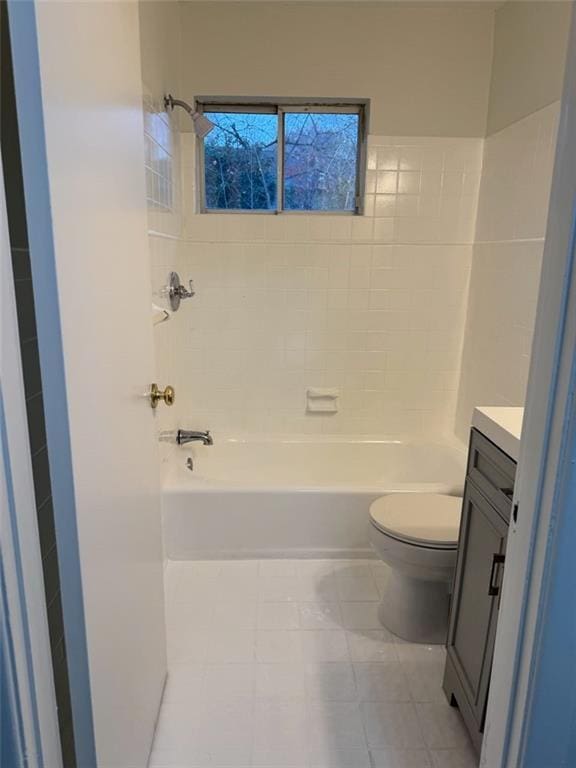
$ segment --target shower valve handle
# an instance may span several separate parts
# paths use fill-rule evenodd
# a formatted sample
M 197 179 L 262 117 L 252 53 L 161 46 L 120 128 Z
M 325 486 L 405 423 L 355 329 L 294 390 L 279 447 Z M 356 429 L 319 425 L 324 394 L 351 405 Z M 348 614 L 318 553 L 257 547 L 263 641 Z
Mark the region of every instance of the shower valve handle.
M 167 293 L 172 311 L 177 311 L 180 305 L 181 300 L 184 299 L 190 298 L 195 295 L 195 292 L 191 278 L 188 282 L 189 286 L 188 290 L 182 283 L 181 285 L 179 274 L 173 271 L 169 276 L 169 284 L 167 287 Z
M 184 285 L 180 284 L 177 288 L 173 289 L 176 292 L 180 299 L 189 298 L 195 296 L 195 291 L 193 285 L 193 281 L 191 278 L 189 281 L 189 289 L 186 289 Z

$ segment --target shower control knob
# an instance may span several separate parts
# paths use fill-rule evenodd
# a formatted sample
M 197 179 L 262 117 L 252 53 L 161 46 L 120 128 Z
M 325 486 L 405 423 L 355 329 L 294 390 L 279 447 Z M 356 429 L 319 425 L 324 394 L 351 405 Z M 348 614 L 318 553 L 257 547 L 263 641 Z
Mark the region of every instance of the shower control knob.
M 177 272 L 171 272 L 169 276 L 169 284 L 166 290 L 172 311 L 177 311 L 180 305 L 181 300 L 193 297 L 195 292 L 192 279 L 188 280 L 189 286 L 188 290 L 181 282 Z
M 175 399 L 175 389 L 171 386 L 166 386 L 164 390 L 159 390 L 157 383 L 152 383 L 150 391 L 150 402 L 153 409 L 157 407 L 159 401 L 162 399 L 167 406 L 173 406 Z

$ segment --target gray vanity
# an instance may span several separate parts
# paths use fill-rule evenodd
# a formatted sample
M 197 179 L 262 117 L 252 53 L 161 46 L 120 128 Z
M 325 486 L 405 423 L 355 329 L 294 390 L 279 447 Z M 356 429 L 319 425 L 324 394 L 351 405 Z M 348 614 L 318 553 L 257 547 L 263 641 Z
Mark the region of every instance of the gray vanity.
M 459 708 L 474 744 L 478 750 L 482 741 L 498 616 L 509 523 L 513 515 L 512 502 L 523 410 L 519 408 L 477 408 L 475 412 L 471 431 L 458 551 L 458 557 L 453 586 L 447 642 L 447 656 L 443 687 L 450 703 Z

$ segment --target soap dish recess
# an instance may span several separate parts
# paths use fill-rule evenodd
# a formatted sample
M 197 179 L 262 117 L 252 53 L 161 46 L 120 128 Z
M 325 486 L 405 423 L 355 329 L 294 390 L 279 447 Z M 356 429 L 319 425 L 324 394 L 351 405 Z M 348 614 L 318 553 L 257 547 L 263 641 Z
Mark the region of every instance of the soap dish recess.
M 306 392 L 306 411 L 309 413 L 338 413 L 338 408 L 339 390 L 330 388 L 309 388 Z

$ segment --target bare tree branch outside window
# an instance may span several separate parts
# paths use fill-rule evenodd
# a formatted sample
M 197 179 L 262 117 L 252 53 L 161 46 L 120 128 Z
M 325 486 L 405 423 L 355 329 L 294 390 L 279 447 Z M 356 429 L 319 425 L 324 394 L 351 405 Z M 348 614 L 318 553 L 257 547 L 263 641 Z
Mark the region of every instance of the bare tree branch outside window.
M 217 111 L 206 110 L 205 114 L 216 126 L 204 141 L 204 205 L 207 210 L 257 211 L 276 212 L 280 209 L 288 211 L 353 212 L 357 210 L 359 141 L 360 137 L 360 109 L 336 111 L 308 109 L 301 111 L 287 109 L 270 112 L 244 110 L 224 111 L 222 107 Z M 284 139 L 279 147 L 279 135 Z
M 204 151 L 206 207 L 210 209 L 263 210 L 274 210 L 276 206 L 277 175 L 278 119 L 276 114 L 263 114 L 225 113 L 205 113 L 217 127 L 205 138 Z
M 358 137 L 358 114 L 288 113 L 285 117 L 284 203 L 286 210 L 355 210 Z

